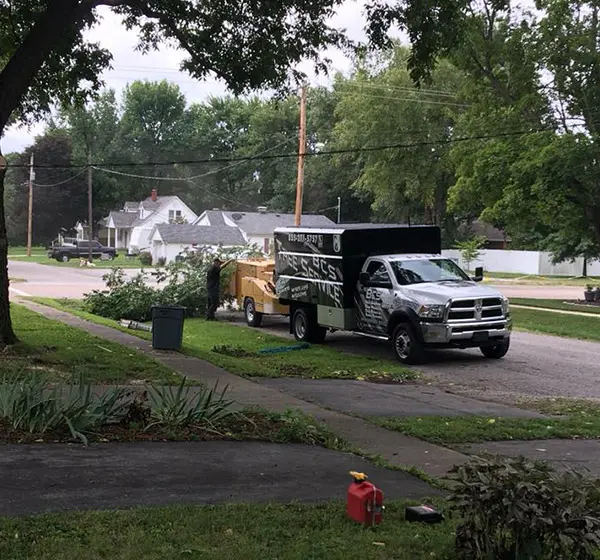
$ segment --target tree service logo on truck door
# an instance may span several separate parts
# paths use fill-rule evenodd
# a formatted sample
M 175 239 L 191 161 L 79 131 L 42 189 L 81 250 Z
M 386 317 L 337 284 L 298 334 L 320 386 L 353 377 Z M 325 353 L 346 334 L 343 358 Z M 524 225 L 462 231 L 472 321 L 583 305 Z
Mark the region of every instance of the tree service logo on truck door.
M 334 252 L 339 253 L 341 250 L 341 236 L 338 234 L 334 235 L 333 236 L 333 248 Z

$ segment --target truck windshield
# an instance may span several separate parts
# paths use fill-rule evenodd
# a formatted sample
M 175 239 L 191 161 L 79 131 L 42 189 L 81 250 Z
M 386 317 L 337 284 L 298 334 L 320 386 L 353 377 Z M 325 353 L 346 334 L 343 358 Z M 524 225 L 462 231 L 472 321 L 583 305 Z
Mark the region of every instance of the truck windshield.
M 406 285 L 431 282 L 452 281 L 465 281 L 470 279 L 452 260 L 446 259 L 414 259 L 416 260 L 392 261 L 391 265 L 397 280 L 400 285 Z

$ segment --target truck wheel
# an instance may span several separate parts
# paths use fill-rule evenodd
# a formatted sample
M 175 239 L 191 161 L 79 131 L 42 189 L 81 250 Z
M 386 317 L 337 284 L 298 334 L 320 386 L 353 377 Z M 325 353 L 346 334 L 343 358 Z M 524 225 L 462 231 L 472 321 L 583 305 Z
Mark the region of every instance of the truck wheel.
M 260 327 L 262 322 L 263 314 L 256 311 L 254 300 L 250 298 L 246 298 L 244 305 L 244 311 L 246 320 L 248 325 L 252 327 Z
M 326 334 L 326 329 L 318 325 L 316 320 L 306 309 L 300 308 L 295 311 L 292 320 L 292 331 L 297 341 L 308 342 L 319 344 L 324 342 Z
M 423 350 L 421 345 L 415 334 L 411 325 L 407 323 L 401 323 L 396 326 L 392 336 L 392 342 L 394 351 L 399 361 L 408 364 L 415 364 L 420 363 L 423 359 Z
M 115 259 L 115 255 L 110 253 L 108 253 L 107 256 L 107 260 L 111 261 Z
M 69 255 L 65 254 L 61 255 L 56 259 L 60 262 L 61 262 L 65 263 L 70 261 L 70 259 Z
M 494 345 L 489 345 L 480 347 L 480 350 L 485 357 L 489 359 L 500 359 L 504 357 L 508 351 L 510 346 L 510 339 L 506 339 L 502 342 Z

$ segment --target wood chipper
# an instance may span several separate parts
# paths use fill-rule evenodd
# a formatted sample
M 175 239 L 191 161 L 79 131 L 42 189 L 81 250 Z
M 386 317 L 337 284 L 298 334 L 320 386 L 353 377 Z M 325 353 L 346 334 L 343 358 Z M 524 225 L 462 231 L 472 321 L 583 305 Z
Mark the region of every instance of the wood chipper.
M 248 326 L 257 327 L 261 325 L 263 315 L 289 315 L 289 306 L 280 304 L 276 294 L 274 278 L 275 261 L 270 259 L 252 259 L 250 260 L 240 260 L 236 262 L 236 267 L 231 279 L 229 290 L 230 294 L 236 298 L 239 306 L 243 309 Z

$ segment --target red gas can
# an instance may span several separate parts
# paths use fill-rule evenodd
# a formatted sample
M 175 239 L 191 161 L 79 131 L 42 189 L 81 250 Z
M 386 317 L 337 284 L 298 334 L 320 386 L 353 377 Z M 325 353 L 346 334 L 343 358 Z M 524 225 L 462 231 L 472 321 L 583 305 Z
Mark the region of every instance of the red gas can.
M 347 513 L 350 518 L 364 525 L 371 526 L 381 523 L 383 510 L 383 492 L 365 479 L 368 477 L 363 473 L 351 471 L 350 473 L 354 480 L 348 489 L 347 498 Z

